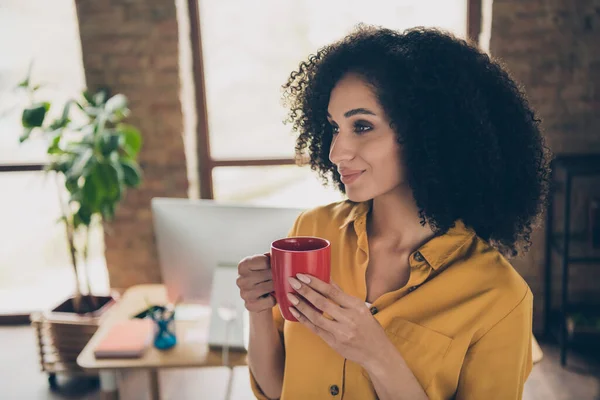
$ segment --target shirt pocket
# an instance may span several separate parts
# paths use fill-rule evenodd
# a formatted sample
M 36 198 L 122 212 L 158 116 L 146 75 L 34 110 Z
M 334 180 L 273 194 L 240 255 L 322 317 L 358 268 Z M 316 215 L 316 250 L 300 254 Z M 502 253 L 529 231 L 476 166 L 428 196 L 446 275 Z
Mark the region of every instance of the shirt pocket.
M 417 379 L 424 390 L 427 390 L 442 364 L 452 342 L 451 338 L 430 329 L 404 319 L 396 317 L 384 328 L 388 337 L 402 356 L 408 366 Z

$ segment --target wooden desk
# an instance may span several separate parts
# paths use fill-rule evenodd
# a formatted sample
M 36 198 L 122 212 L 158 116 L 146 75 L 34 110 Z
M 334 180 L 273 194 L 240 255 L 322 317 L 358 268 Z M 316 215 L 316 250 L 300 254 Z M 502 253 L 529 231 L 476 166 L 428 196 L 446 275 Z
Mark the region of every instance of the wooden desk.
M 129 288 L 120 299 L 110 310 L 94 335 L 77 358 L 78 365 L 84 369 L 100 371 L 101 383 L 101 389 L 104 393 L 104 397 L 111 398 L 107 393 L 118 391 L 115 372 L 124 369 L 143 369 L 148 370 L 150 377 L 150 390 L 153 400 L 159 399 L 160 395 L 158 375 L 158 369 L 165 368 L 206 367 L 223 366 L 221 350 L 209 350 L 207 340 L 210 317 L 208 312 L 202 315 L 198 321 L 176 321 L 177 345 L 170 350 L 162 351 L 150 346 L 141 359 L 96 359 L 94 355 L 94 349 L 116 322 L 129 319 L 149 306 L 166 304 L 167 300 L 166 291 L 163 285 L 154 285 L 139 285 Z M 229 367 L 239 366 L 247 364 L 246 352 L 229 351 Z

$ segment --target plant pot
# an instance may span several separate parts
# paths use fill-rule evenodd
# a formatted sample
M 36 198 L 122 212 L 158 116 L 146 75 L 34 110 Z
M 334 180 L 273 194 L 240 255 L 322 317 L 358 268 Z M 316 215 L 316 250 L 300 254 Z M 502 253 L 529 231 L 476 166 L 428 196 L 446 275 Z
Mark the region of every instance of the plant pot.
M 116 292 L 108 296 L 95 296 L 97 300 L 97 307 L 84 313 L 76 313 L 73 308 L 73 296 L 67 299 L 52 309 L 42 313 L 32 314 L 31 319 L 37 333 L 42 370 L 50 374 L 49 380 L 52 386 L 53 378 L 56 373 L 63 373 L 87 375 L 96 375 L 83 370 L 78 366 L 76 361 L 77 357 L 96 331 L 106 313 L 119 297 Z

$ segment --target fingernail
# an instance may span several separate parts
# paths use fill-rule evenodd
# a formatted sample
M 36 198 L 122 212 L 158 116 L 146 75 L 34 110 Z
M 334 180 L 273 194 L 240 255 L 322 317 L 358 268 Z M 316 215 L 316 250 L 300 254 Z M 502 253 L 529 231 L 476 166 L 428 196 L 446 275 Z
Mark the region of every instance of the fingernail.
M 299 314 L 293 307 L 289 307 L 289 309 L 293 316 L 297 319 L 301 316 Z
M 289 293 L 288 292 L 287 296 L 289 300 L 292 304 L 296 305 L 300 302 L 299 301 L 293 294 Z
M 311 282 L 310 278 L 306 275 L 302 274 L 297 274 L 296 277 L 301 281 L 307 284 Z
M 290 277 L 289 276 L 288 281 L 293 288 L 295 289 L 299 289 L 301 288 L 301 284 L 297 280 L 292 277 Z

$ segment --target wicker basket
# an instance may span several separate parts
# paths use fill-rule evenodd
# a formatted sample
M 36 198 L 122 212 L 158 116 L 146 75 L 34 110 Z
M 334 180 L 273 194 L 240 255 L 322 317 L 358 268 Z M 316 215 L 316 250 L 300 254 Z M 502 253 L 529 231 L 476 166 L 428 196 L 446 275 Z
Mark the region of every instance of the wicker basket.
M 112 300 L 107 302 L 103 307 L 96 312 L 82 315 L 60 312 L 56 312 L 62 305 L 50 311 L 42 313 L 32 313 L 30 317 L 31 323 L 35 330 L 39 354 L 40 367 L 43 372 L 48 373 L 48 381 L 51 388 L 56 388 L 56 374 L 63 373 L 72 376 L 98 376 L 97 372 L 91 372 L 84 370 L 77 365 L 77 357 L 97 330 L 105 315 L 105 311 L 111 307 L 118 295 L 111 295 Z

